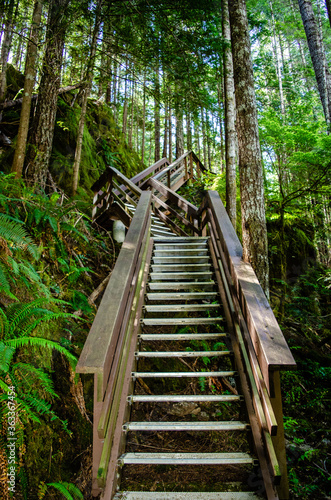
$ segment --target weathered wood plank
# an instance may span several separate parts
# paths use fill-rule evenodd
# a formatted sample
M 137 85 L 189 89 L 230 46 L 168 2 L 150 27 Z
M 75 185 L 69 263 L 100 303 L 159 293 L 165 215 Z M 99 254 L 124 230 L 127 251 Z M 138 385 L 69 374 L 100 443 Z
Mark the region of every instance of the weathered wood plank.
M 170 189 L 160 182 L 153 178 L 148 179 L 148 184 L 159 192 L 168 199 L 174 203 L 180 208 L 185 211 L 188 215 L 196 217 L 197 211 L 198 213 L 198 208 L 179 195 L 174 191 Z
M 102 393 L 99 397 L 103 397 L 110 368 L 114 355 L 115 347 L 117 343 L 119 331 L 128 294 L 131 286 L 131 282 L 139 252 L 146 224 L 150 222 L 150 213 L 151 193 L 143 191 L 134 216 L 116 263 L 104 295 L 98 310 L 82 352 L 76 367 L 76 372 L 81 373 L 101 373 L 103 378 Z
M 208 191 L 208 197 L 209 203 L 215 222 L 220 240 L 243 313 L 264 378 L 270 394 L 269 376 L 271 371 L 279 369 L 284 370 L 296 368 L 296 363 L 265 295 L 250 264 L 242 260 L 242 247 L 223 205 L 218 193 L 214 191 Z

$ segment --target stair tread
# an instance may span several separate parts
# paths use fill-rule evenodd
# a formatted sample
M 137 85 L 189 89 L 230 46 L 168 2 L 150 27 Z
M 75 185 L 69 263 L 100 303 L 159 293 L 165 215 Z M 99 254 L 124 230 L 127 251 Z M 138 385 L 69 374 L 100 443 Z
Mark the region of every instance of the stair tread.
M 132 372 L 130 376 L 137 378 L 169 378 L 174 377 L 178 378 L 185 377 L 228 377 L 236 375 L 237 372 L 233 371 L 219 371 L 201 372 L 199 371 L 195 372 L 190 372 Z
M 150 290 L 173 290 L 190 289 L 195 288 L 193 289 L 198 289 L 206 287 L 212 287 L 216 284 L 215 283 L 214 281 L 203 281 L 199 282 L 193 281 L 195 282 L 175 282 L 169 283 L 163 282 L 150 282 L 149 281 L 148 286 Z
M 205 304 L 183 304 L 149 305 L 144 306 L 147 313 L 148 312 L 174 312 L 187 311 L 191 312 L 198 311 L 206 311 L 212 309 L 219 309 L 221 304 L 217 303 L 215 304 L 209 303 Z
M 251 492 L 172 492 L 153 492 L 143 491 L 139 492 L 133 491 L 122 491 L 124 492 L 119 492 L 114 496 L 114 500 L 186 500 L 256 500 L 262 498 Z
M 209 318 L 211 317 L 188 318 L 145 318 L 141 320 L 143 325 L 147 326 L 166 325 L 204 325 L 208 324 L 210 325 L 223 323 L 224 318 L 220 317 L 215 317 Z
M 212 298 L 218 296 L 217 292 L 188 292 L 186 293 L 147 293 L 146 296 L 149 301 L 175 300 L 196 300 Z
M 249 423 L 241 421 L 198 421 L 192 422 L 178 421 L 162 422 L 144 421 L 140 422 L 134 421 L 126 422 L 123 426 L 123 430 L 128 431 L 194 431 L 229 431 L 238 430 L 243 431 L 249 429 Z
M 183 334 L 177 333 L 179 334 L 139 334 L 138 338 L 145 341 L 152 340 L 150 341 L 165 340 L 173 341 L 180 340 L 203 340 L 223 338 L 228 335 L 225 333 L 205 333 L 197 334 L 191 333 L 187 334 Z
M 169 464 L 171 463 L 186 464 L 251 464 L 255 461 L 252 456 L 246 453 L 161 453 L 141 453 L 137 452 L 135 453 L 124 453 L 119 459 L 120 462 L 124 464 L 135 464 L 139 463 L 146 464 Z
M 230 355 L 232 351 L 223 350 L 225 351 L 141 351 L 134 353 L 138 357 L 194 357 L 202 357 L 223 356 Z
M 131 403 L 138 402 L 185 402 L 229 402 L 238 401 L 242 400 L 242 396 L 238 395 L 220 395 L 216 394 L 206 395 L 184 395 L 178 394 L 180 395 L 132 395 L 127 398 Z

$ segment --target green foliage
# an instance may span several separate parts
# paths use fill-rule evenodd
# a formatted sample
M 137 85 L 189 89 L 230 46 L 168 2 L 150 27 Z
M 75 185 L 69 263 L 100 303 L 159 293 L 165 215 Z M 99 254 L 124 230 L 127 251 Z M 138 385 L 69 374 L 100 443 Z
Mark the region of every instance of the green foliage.
M 38 500 L 42 500 L 46 494 L 48 490 L 54 489 L 60 492 L 63 497 L 68 500 L 83 500 L 84 498 L 81 492 L 74 484 L 62 481 L 61 482 L 49 483 L 45 484 L 44 482 L 40 483 L 39 489 Z

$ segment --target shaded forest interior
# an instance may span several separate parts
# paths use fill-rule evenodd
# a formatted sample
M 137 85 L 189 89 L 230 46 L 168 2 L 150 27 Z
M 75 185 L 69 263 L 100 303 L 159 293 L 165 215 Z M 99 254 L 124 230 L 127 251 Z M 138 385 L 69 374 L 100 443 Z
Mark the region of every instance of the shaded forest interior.
M 2 499 L 90 498 L 91 422 L 93 407 L 90 378 L 76 378 L 74 369 L 120 248 L 111 235 L 91 221 L 92 186 L 107 166 L 113 166 L 129 178 L 165 156 L 171 162 L 192 149 L 209 171 L 196 183 L 183 187 L 180 194 L 199 207 L 205 189 L 217 189 L 243 245 L 246 258 L 252 262 L 296 360 L 299 370 L 284 374 L 282 381 L 291 498 L 330 498 L 330 441 L 331 333 L 330 329 L 331 251 L 330 245 L 331 83 L 330 0 L 181 0 L 70 1 L 66 0 L 3 0 L 0 4 L 1 33 L 0 38 L 0 414 L 0 495 Z M 17 409 L 15 424 L 17 465 L 15 493 L 8 490 L 9 452 L 7 448 L 9 387 L 15 393 Z

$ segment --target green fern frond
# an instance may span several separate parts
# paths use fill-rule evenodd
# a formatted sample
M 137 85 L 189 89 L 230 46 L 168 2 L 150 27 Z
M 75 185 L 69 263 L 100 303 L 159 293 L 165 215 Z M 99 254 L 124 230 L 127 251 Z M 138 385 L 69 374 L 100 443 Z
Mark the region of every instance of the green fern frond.
M 15 352 L 15 349 L 11 347 L 6 345 L 4 342 L 0 341 L 0 371 L 2 371 L 6 373 L 9 371 L 10 364 L 12 360 L 13 356 Z
M 64 355 L 69 361 L 71 366 L 75 367 L 77 361 L 76 357 L 72 354 L 65 348 L 58 343 L 45 338 L 35 337 L 21 337 L 12 339 L 6 341 L 6 345 L 7 345 L 15 349 L 26 346 L 30 345 L 31 346 L 36 346 L 41 348 L 54 349 Z
M 10 287 L 9 282 L 7 277 L 8 275 L 8 267 L 7 267 L 3 264 L 0 261 L 0 291 L 4 290 L 5 291 L 9 291 L 10 289 Z
M 33 391 L 33 392 L 26 394 L 24 394 L 24 401 L 29 403 L 30 410 L 33 409 L 39 414 L 42 415 L 54 415 L 54 413 L 51 409 L 51 403 L 47 402 L 43 399 L 42 400 L 36 392 L 37 391 Z
M 47 483 L 47 486 L 52 487 L 60 491 L 67 500 L 83 500 L 84 498 L 81 492 L 76 486 L 71 483 L 63 482 L 59 482 L 55 483 Z
M 22 261 L 18 264 L 21 277 L 25 277 L 32 283 L 37 285 L 40 291 L 42 291 L 46 297 L 50 297 L 50 293 L 49 289 L 45 286 L 41 279 L 39 275 L 31 264 L 27 262 L 23 263 Z M 29 286 L 28 282 L 27 285 Z
M 29 493 L 28 488 L 28 478 L 27 473 L 25 468 L 21 465 L 19 470 L 18 472 L 18 476 L 22 492 L 23 492 L 24 500 L 28 500 Z
M 54 385 L 52 380 L 48 374 L 42 369 L 36 367 L 29 363 L 16 362 L 12 369 L 14 371 L 19 370 L 22 375 L 28 375 L 25 379 L 30 386 L 33 386 L 38 381 L 43 390 L 49 395 L 55 397 L 59 397 L 54 390 Z
M 11 218 L 4 214 L 0 214 L 0 235 L 6 240 L 14 245 L 18 248 L 26 250 L 30 253 L 33 258 L 38 259 L 39 255 L 38 248 L 33 242 L 33 241 L 27 234 L 23 226 L 17 222 L 11 220 Z
M 4 393 L 6 396 L 9 391 L 9 387 L 0 376 L 0 388 Z

